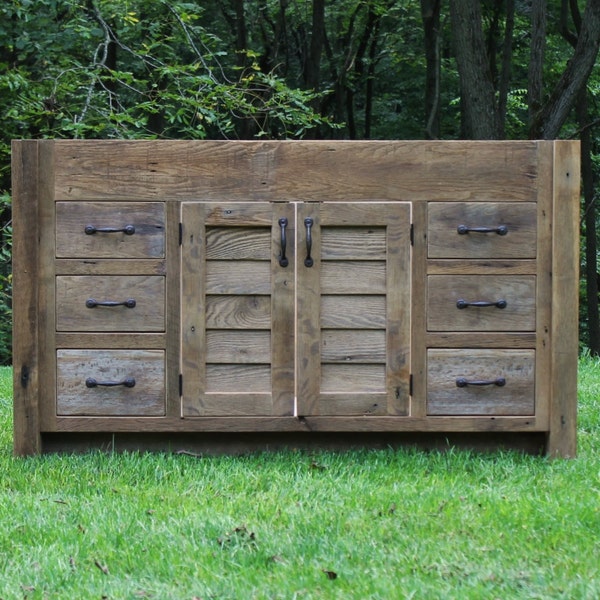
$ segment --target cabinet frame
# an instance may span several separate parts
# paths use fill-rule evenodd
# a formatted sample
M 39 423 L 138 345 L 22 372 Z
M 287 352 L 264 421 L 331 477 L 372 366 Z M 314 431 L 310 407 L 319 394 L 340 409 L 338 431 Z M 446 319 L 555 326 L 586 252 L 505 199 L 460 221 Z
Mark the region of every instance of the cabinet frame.
M 50 450 L 50 440 L 59 438 L 67 449 L 77 434 L 188 434 L 217 432 L 302 434 L 310 444 L 311 434 L 328 433 L 418 434 L 457 433 L 489 435 L 492 447 L 495 434 L 535 434 L 544 435 L 544 450 L 551 456 L 574 456 L 576 451 L 576 415 L 578 263 L 579 150 L 575 141 L 471 142 L 199 142 L 28 140 L 13 142 L 14 434 L 14 452 L 20 456 Z M 179 261 L 179 227 L 181 203 L 196 202 L 315 202 L 325 204 L 340 202 L 408 202 L 412 205 L 413 238 L 411 276 L 411 408 L 409 416 L 208 417 L 200 419 L 181 419 L 179 384 L 181 353 L 180 292 Z M 428 275 L 465 273 L 464 260 L 428 257 L 427 222 L 428 202 L 535 202 L 537 207 L 536 258 L 472 260 L 469 267 L 479 274 L 536 275 L 536 332 L 478 332 L 469 334 L 427 331 L 425 282 Z M 166 352 L 165 417 L 59 417 L 56 413 L 56 348 L 162 349 Z M 427 416 L 427 348 L 507 348 L 535 349 L 535 414 L 531 416 Z M 107 275 L 161 275 L 165 277 L 167 332 L 148 334 L 74 334 L 56 331 L 55 278 L 59 275 L 88 275 L 92 272 Z M 91 266 L 80 259 L 55 258 L 56 202 L 162 202 L 166 210 L 165 258 L 98 260 Z M 138 447 L 150 447 L 141 439 Z

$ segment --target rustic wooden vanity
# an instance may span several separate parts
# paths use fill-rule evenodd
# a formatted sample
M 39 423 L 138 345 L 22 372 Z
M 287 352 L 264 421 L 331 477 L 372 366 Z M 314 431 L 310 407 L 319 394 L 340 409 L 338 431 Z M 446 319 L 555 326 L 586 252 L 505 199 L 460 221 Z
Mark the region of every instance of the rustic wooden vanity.
M 294 445 L 461 440 L 489 447 L 529 445 L 555 456 L 574 456 L 576 437 L 579 151 L 576 141 L 339 142 L 57 141 L 13 141 L 14 301 L 14 427 L 16 455 L 96 447 L 215 451 Z

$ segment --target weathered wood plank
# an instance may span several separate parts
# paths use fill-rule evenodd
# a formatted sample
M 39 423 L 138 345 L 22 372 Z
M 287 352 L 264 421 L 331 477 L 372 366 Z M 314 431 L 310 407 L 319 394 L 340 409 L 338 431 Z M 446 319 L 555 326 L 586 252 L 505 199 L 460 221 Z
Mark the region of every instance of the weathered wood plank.
M 535 350 L 490 350 L 482 349 L 475 352 L 469 349 L 430 349 L 427 353 L 427 414 L 435 415 L 533 415 L 535 411 Z M 459 378 L 474 382 L 506 380 L 504 385 L 458 385 Z
M 271 329 L 271 300 L 270 296 L 247 295 L 243 296 L 225 296 L 215 295 L 206 297 L 206 327 L 210 329 Z
M 69 350 L 57 350 L 57 414 L 62 415 L 116 416 L 129 415 L 163 416 L 165 412 L 165 350 Z M 135 383 L 132 387 L 122 386 L 102 386 L 90 387 L 87 383 L 90 378 L 99 383 L 120 382 L 132 377 Z
M 376 393 L 386 393 L 386 369 L 385 364 L 321 364 L 321 382 L 320 390 L 323 394 Z
M 388 397 L 387 413 L 401 416 L 408 415 L 410 408 L 411 341 L 411 233 L 410 226 L 411 208 L 409 204 L 385 205 L 386 239 L 387 271 L 386 277 L 387 293 L 386 318 L 387 322 L 386 331 L 386 382 Z
M 380 329 L 386 326 L 386 295 L 362 296 L 321 295 L 321 327 L 333 329 Z
M 387 289 L 386 278 L 386 261 L 327 261 L 321 263 L 321 294 L 385 294 Z
M 579 148 L 577 142 L 560 141 L 555 143 L 553 182 L 554 186 L 553 201 L 552 277 L 551 374 L 550 428 L 547 449 L 549 456 L 574 457 L 576 453 L 578 324 L 579 228 L 579 181 L 580 165 Z
M 332 416 L 284 417 L 235 415 L 231 416 L 216 415 L 207 417 L 196 414 L 190 419 L 168 418 L 121 417 L 117 419 L 104 417 L 58 417 L 57 422 L 65 451 L 72 447 L 69 433 L 96 433 L 105 431 L 126 433 L 130 435 L 144 430 L 139 449 L 149 449 L 146 445 L 149 435 L 153 433 L 174 433 L 179 441 L 186 438 L 185 433 L 217 433 L 220 440 L 224 434 L 232 436 L 222 442 L 224 446 L 217 446 L 217 439 L 210 439 L 210 446 L 223 452 L 236 449 L 235 440 L 245 433 L 255 433 L 263 439 L 267 432 L 283 433 L 287 441 L 286 447 L 296 447 L 296 440 L 286 435 L 298 431 L 310 448 L 316 442 L 312 434 L 323 433 L 329 438 L 335 432 L 349 433 L 351 446 L 362 443 L 358 433 L 374 433 L 369 442 L 388 446 L 378 434 L 388 432 L 401 432 L 422 434 L 421 441 L 426 442 L 431 434 L 442 433 L 443 448 L 448 448 L 448 433 L 454 432 L 467 434 L 474 433 L 485 434 L 476 436 L 480 448 L 493 449 L 498 440 L 490 445 L 490 440 L 494 434 L 502 434 L 507 448 L 514 448 L 512 434 L 522 435 L 547 432 L 546 425 L 540 425 L 534 416 L 520 417 L 493 416 L 437 417 L 416 418 L 381 416 Z M 209 395 L 210 403 L 223 408 L 216 409 L 223 412 L 228 410 L 228 395 Z M 171 452 L 178 445 L 162 441 L 154 448 Z M 249 404 L 258 401 L 258 395 L 248 393 Z M 536 436 L 539 451 L 544 443 L 543 437 Z M 412 443 L 416 440 L 412 435 L 406 442 Z M 199 440 L 195 434 L 192 439 Z
M 483 141 L 365 141 L 348 143 L 343 141 L 267 142 L 190 141 L 62 140 L 56 143 L 57 161 L 56 198 L 60 200 L 135 199 L 165 198 L 171 201 L 183 200 L 268 201 L 322 201 L 400 200 L 411 201 L 440 200 L 452 202 L 496 198 L 518 201 L 534 200 L 537 171 L 536 150 L 541 142 Z
M 56 325 L 57 331 L 105 332 L 110 331 L 135 332 L 156 332 L 165 330 L 165 278 L 160 276 L 101 276 L 92 275 L 88 276 L 60 276 L 56 278 L 57 321 Z M 127 306 L 88 306 L 90 300 L 97 303 L 108 302 L 125 302 L 134 300 L 135 304 Z
M 461 331 L 465 332 L 482 331 L 535 331 L 536 283 L 536 276 L 452 275 L 437 275 L 427 277 L 428 298 L 427 315 L 427 326 L 429 331 Z M 492 306 L 459 308 L 458 302 L 494 302 L 505 301 L 503 307 Z
M 247 227 L 243 228 L 221 227 L 211 227 L 206 229 L 206 258 L 222 260 L 269 260 L 271 255 L 271 227 L 265 228 Z
M 271 293 L 271 267 L 268 261 L 235 261 L 206 261 L 206 294 L 211 295 L 267 295 Z
M 271 331 L 218 330 L 206 330 L 206 363 L 271 364 Z
M 194 203 L 182 203 L 181 208 L 182 235 L 181 254 L 181 326 L 182 416 L 186 416 L 197 398 L 203 398 L 206 383 L 205 326 L 206 307 L 205 303 L 206 291 L 204 251 L 205 217 L 205 206 Z
M 356 330 L 323 330 L 321 334 L 321 363 L 343 363 L 347 364 L 356 363 L 384 363 L 387 357 L 386 348 L 386 331 Z
M 294 414 L 296 390 L 295 372 L 296 368 L 296 281 L 295 266 L 296 262 L 295 247 L 295 206 L 290 204 L 286 206 L 277 206 L 272 212 L 272 246 L 278 250 L 271 255 L 271 279 L 272 283 L 271 306 L 271 363 L 272 393 L 271 414 L 284 416 Z M 282 253 L 280 219 L 287 218 L 286 249 L 287 266 L 279 260 Z
M 536 234 L 537 212 L 535 203 L 518 203 L 502 201 L 474 203 L 444 203 L 430 202 L 428 209 L 428 257 L 433 258 L 498 259 L 507 258 L 530 259 L 536 257 Z M 507 234 L 472 232 L 463 235 L 457 231 L 460 226 L 495 229 L 499 227 L 506 227 Z
M 214 365 L 209 363 L 206 367 L 206 390 L 207 394 L 215 393 L 226 394 L 236 394 L 259 393 L 271 395 L 272 387 L 270 365 L 220 364 Z M 253 410 L 249 414 L 255 414 Z M 267 414 L 271 413 L 270 408 Z
M 165 254 L 165 208 L 162 202 L 149 203 L 121 202 L 79 202 L 73 203 L 57 202 L 56 207 L 56 257 L 64 258 L 163 258 Z M 87 235 L 85 227 L 122 229 L 128 226 L 133 227 L 133 233 L 117 232 L 99 232 Z
M 470 259 L 467 261 L 463 259 L 430 259 L 427 263 L 427 274 L 431 275 L 448 274 L 453 274 L 460 275 L 476 273 L 482 275 L 535 275 L 537 272 L 537 261 L 529 259 L 499 260 L 492 259 L 482 260 Z M 546 219 L 551 219 L 549 214 Z
M 16 455 L 38 454 L 41 450 L 39 403 L 39 385 L 38 354 L 39 350 L 38 325 L 38 245 L 31 240 L 36 240 L 39 234 L 38 203 L 38 183 L 40 176 L 52 178 L 52 173 L 39 171 L 37 143 L 32 141 L 12 141 L 12 193 L 13 249 L 13 361 L 14 451 Z
M 384 260 L 386 255 L 386 233 L 384 227 L 321 227 L 321 260 Z

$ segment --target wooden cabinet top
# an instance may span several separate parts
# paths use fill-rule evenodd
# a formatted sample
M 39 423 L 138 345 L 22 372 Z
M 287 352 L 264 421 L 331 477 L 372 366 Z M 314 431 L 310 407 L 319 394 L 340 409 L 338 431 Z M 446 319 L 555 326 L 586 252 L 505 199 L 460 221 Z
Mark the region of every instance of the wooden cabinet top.
M 529 201 L 537 199 L 539 179 L 553 174 L 554 156 L 557 145 L 577 145 L 573 141 L 225 141 L 44 140 L 40 141 L 16 141 L 12 144 L 38 144 L 39 162 L 52 186 L 50 191 L 56 201 L 77 200 L 177 200 L 280 201 L 300 200 L 309 201 L 397 200 L 410 201 Z

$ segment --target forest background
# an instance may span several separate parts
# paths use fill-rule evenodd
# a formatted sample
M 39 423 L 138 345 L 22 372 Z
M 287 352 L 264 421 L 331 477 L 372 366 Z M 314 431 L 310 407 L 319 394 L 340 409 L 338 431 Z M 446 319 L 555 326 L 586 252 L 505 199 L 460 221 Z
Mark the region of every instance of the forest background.
M 582 156 L 580 331 L 581 347 L 600 355 L 600 319 L 598 307 L 598 178 L 600 174 L 600 69 L 597 61 L 600 42 L 600 0 L 204 0 L 200 3 L 164 0 L 4 0 L 0 12 L 0 364 L 11 363 L 11 240 L 10 139 L 28 138 L 229 139 L 581 139 Z

